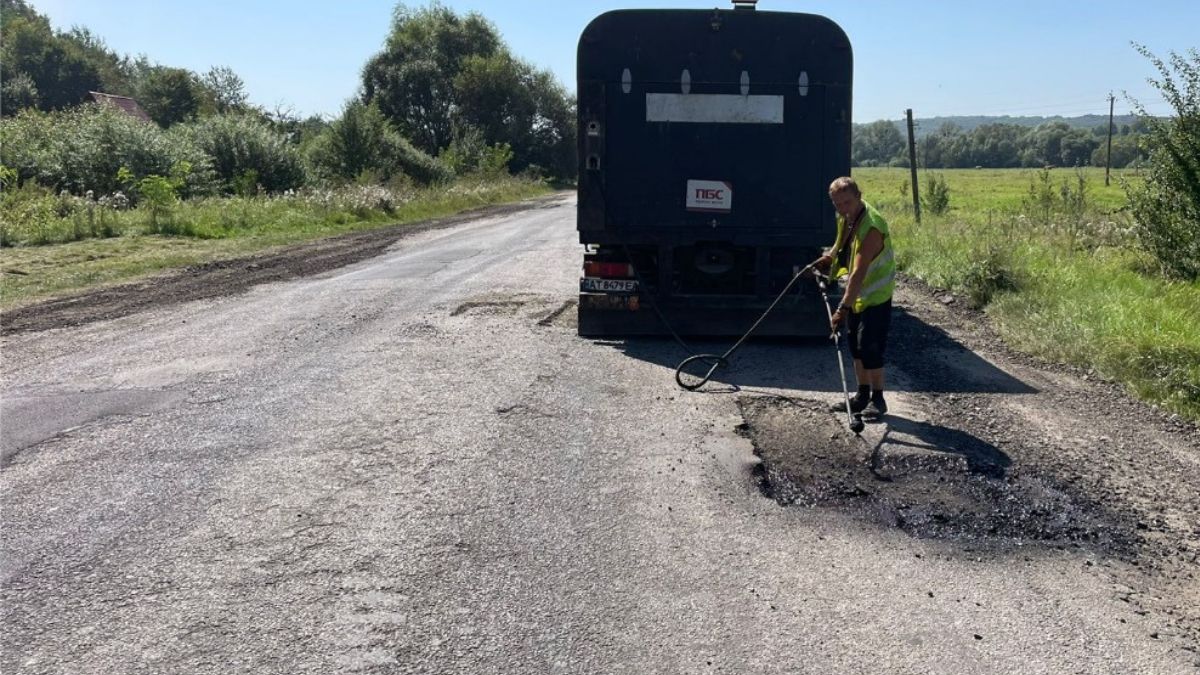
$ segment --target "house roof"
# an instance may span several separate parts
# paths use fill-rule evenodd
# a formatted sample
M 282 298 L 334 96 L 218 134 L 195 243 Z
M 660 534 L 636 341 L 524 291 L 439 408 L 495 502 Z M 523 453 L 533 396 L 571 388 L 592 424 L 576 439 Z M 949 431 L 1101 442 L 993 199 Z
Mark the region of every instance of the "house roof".
M 132 98 L 93 91 L 88 91 L 95 102 L 103 104 L 113 105 L 117 107 L 127 114 L 147 122 L 153 122 L 149 116 L 139 105 L 136 100 Z

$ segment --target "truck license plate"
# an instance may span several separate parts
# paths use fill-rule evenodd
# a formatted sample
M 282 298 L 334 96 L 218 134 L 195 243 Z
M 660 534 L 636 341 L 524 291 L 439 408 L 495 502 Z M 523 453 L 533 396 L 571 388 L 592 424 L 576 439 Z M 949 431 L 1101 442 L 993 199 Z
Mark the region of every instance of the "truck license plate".
M 589 292 L 604 292 L 627 293 L 636 291 L 638 287 L 636 280 L 605 279 L 597 278 L 585 277 L 581 279 L 581 290 Z

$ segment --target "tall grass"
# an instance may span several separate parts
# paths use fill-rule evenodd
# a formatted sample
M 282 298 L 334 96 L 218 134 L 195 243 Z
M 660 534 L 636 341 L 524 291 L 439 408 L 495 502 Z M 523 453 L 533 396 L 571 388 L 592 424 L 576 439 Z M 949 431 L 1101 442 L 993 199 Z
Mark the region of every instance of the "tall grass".
M 4 230 L 12 246 L 0 250 L 0 307 L 8 308 L 64 292 L 131 279 L 158 270 L 245 255 L 274 246 L 297 243 L 331 235 L 417 221 L 448 215 L 478 206 L 517 200 L 546 193 L 551 189 L 541 182 L 512 177 L 464 178 L 452 183 L 427 188 L 367 186 L 312 190 L 264 196 L 195 199 L 176 202 L 154 214 L 151 204 L 119 209 L 82 198 L 42 195 L 26 202 L 30 217 L 13 222 L 12 211 L 5 209 Z M 57 200 L 69 203 L 56 212 Z
M 1000 334 L 1010 346 L 1052 361 L 1078 366 L 1127 385 L 1133 393 L 1166 409 L 1200 421 L 1200 282 L 1169 281 L 1157 274 L 1157 265 L 1138 245 L 1122 182 L 1140 181 L 1138 174 L 1122 174 L 1111 186 L 1103 186 L 1103 170 L 949 170 L 941 172 L 951 197 L 948 211 L 939 217 L 925 212 L 919 225 L 913 217 L 906 169 L 855 169 L 866 199 L 884 211 L 894 233 L 900 269 L 935 286 L 951 289 L 985 310 Z

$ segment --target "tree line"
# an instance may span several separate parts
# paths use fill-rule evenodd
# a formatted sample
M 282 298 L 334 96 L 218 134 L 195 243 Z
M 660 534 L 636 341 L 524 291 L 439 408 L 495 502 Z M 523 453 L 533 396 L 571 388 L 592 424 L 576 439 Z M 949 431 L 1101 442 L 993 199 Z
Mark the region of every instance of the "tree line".
M 948 122 L 916 141 L 917 163 L 920 168 L 1005 168 L 1059 166 L 1105 166 L 1108 157 L 1107 126 L 1087 129 L 1072 126 L 1061 120 L 1054 120 L 1033 127 L 1006 123 L 984 124 L 968 131 Z M 880 120 L 868 124 L 854 125 L 852 132 L 852 163 L 856 166 L 888 166 L 907 167 L 909 163 L 908 144 L 894 121 Z M 1111 166 L 1115 168 L 1136 167 L 1148 157 L 1149 122 L 1140 116 L 1132 123 L 1114 127 L 1111 151 Z
M 233 191 L 239 176 L 280 174 L 265 163 L 280 160 L 281 154 L 245 152 L 246 136 L 256 145 L 284 143 L 285 165 L 299 157 L 304 170 L 283 172 L 293 178 L 273 182 L 265 189 L 282 190 L 317 181 L 385 181 L 404 176 L 421 184 L 474 171 L 502 171 L 549 178 L 571 178 L 575 171 L 575 101 L 553 75 L 514 56 L 491 23 L 478 13 L 459 14 L 437 3 L 414 9 L 401 4 L 395 8 L 385 46 L 364 65 L 359 89 L 335 119 L 302 118 L 287 110 L 265 110 L 249 103 L 243 80 L 230 67 L 216 66 L 203 73 L 153 63 L 145 56 L 118 55 L 84 27 L 60 32 L 23 0 L 0 0 L 0 67 L 5 75 L 0 90 L 4 130 L 0 162 L 19 171 L 21 180 L 48 178 L 29 165 L 32 157 L 49 157 L 48 147 L 37 147 L 38 138 L 17 138 L 21 133 L 69 126 L 81 119 L 76 109 L 89 102 L 92 91 L 133 98 L 173 143 L 202 135 L 210 151 L 193 170 L 212 169 L 223 176 L 226 191 Z M 55 189 L 72 189 L 84 182 L 59 176 Z M 202 127 L 202 134 L 183 132 L 187 127 Z M 146 135 L 126 132 L 122 138 Z

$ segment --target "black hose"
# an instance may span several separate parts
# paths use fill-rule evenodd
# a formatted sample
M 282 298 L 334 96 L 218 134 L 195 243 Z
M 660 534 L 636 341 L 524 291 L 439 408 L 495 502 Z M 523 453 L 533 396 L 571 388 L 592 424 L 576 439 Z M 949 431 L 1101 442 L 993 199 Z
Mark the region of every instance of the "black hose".
M 758 327 L 788 292 L 800 277 L 816 266 L 819 261 L 814 261 L 798 272 L 793 277 L 771 304 L 755 322 L 746 333 L 741 336 L 733 346 L 722 355 L 710 354 L 697 354 L 689 357 L 679 364 L 675 373 L 675 380 L 681 388 L 691 391 L 697 390 L 711 379 L 717 368 L 728 365 L 729 358 Z M 683 382 L 682 375 L 686 366 L 695 361 L 708 361 L 712 365 L 702 379 L 695 383 L 690 385 Z M 691 350 L 674 331 L 651 300 L 652 305 L 662 321 L 685 348 L 686 352 Z

